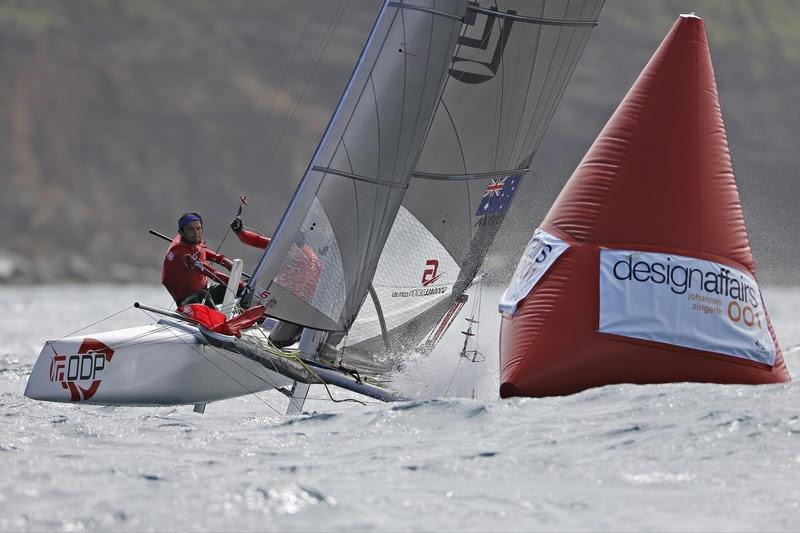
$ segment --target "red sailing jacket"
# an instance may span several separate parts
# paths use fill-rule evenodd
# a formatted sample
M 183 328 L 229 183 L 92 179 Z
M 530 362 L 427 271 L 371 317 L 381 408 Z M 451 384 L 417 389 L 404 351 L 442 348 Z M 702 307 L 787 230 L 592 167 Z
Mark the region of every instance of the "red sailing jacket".
M 194 245 L 183 242 L 180 235 L 176 235 L 171 243 L 164 260 L 162 272 L 162 282 L 178 305 L 190 295 L 206 288 L 208 278 L 206 274 L 210 274 L 212 278 L 220 274 L 215 271 L 204 273 L 194 266 L 196 260 L 201 262 L 212 261 L 220 264 L 225 259 L 224 255 L 215 253 L 207 248 L 204 243 Z
M 243 229 L 236 233 L 240 241 L 246 245 L 262 249 L 266 249 L 269 244 L 271 239 L 256 232 L 247 229 Z

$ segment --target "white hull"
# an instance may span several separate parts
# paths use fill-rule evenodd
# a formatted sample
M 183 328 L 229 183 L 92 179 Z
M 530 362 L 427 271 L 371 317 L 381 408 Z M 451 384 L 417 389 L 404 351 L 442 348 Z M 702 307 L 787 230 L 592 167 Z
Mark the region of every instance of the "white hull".
M 290 385 L 292 381 L 240 355 L 208 345 L 196 328 L 170 321 L 162 321 L 158 324 L 67 338 L 45 344 L 30 375 L 25 394 L 28 398 L 56 402 L 135 406 L 196 404 L 221 400 Z

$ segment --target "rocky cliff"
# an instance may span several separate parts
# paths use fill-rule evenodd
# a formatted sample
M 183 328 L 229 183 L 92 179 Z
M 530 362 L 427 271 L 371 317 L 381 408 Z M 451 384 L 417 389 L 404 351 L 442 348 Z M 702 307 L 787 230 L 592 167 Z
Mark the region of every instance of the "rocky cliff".
M 205 214 L 208 242 L 219 245 L 242 193 L 252 200 L 244 220 L 268 233 L 274 229 L 336 104 L 379 6 L 376 2 L 262 2 L 77 0 L 72 2 L 31 1 L 5 2 L 0 8 L 0 160 L 0 280 L 33 281 L 78 280 L 157 280 L 164 244 L 146 233 L 150 226 L 172 235 L 177 215 L 194 209 Z M 797 260 L 800 192 L 794 160 L 800 115 L 796 101 L 800 77 L 800 8 L 795 1 L 608 2 L 599 25 L 573 78 L 535 164 L 537 178 L 526 180 L 493 254 L 495 264 L 515 264 L 522 247 L 590 143 L 680 12 L 694 10 L 706 19 L 721 98 L 738 181 L 762 278 L 768 282 L 800 284 L 794 264 Z M 228 235 L 222 249 L 251 263 L 259 254 L 244 250 Z

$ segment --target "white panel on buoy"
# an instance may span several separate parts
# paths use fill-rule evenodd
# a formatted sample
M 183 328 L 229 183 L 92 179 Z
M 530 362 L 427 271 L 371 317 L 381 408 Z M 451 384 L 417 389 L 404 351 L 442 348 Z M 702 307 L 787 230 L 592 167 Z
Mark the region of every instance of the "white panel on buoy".
M 537 228 L 521 257 L 510 284 L 502 296 L 499 305 L 499 311 L 514 315 L 519 302 L 527 296 L 535 285 L 555 262 L 560 255 L 569 247 L 567 243 L 541 229 Z
M 600 256 L 600 305 L 599 332 L 649 340 L 733 356 L 771 365 L 775 362 L 776 351 L 768 327 L 767 317 L 759 288 L 755 280 L 743 271 L 719 263 L 674 254 L 602 249 Z

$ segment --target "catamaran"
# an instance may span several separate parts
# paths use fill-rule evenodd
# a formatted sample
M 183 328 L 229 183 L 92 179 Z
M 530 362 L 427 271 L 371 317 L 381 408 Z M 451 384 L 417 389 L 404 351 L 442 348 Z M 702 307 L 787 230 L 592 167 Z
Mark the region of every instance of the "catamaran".
M 150 316 L 159 315 L 157 322 L 140 327 L 46 341 L 29 379 L 25 395 L 38 400 L 116 405 L 160 405 L 193 404 L 201 412 L 205 403 L 275 388 L 290 397 L 288 413 L 299 413 L 311 384 L 333 385 L 385 401 L 404 399 L 390 384 L 404 353 L 429 353 L 457 317 L 520 184 L 531 171 L 532 160 L 599 16 L 604 0 L 560 0 L 485 2 L 458 0 L 385 1 L 379 13 L 344 92 L 270 244 L 247 281 L 241 298 L 235 298 L 243 266 L 236 260 L 221 318 L 213 319 L 137 305 Z M 272 318 L 258 324 L 262 309 Z

